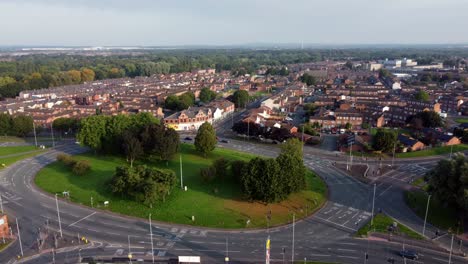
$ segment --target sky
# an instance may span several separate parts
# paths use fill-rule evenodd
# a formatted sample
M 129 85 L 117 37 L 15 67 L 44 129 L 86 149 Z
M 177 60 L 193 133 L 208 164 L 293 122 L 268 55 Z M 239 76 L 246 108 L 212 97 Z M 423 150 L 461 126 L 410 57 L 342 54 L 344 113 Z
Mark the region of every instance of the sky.
M 451 44 L 468 43 L 468 0 L 0 0 L 0 45 L 5 46 L 13 45 L 116 46 L 217 45 L 231 45 L 265 43 L 279 44 L 283 43 L 332 44 Z

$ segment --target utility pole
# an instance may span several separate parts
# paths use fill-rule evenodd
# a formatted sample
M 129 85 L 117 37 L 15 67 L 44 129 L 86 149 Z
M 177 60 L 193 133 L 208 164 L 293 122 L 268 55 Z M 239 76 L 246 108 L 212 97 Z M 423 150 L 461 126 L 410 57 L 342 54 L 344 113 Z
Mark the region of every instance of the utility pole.
M 295 213 L 293 213 L 293 217 L 292 232 L 293 232 L 292 235 L 292 258 L 291 256 L 292 262 L 290 263 L 294 263 L 294 254 L 295 238 Z
M 51 129 L 52 143 L 52 147 L 55 147 L 55 140 L 54 139 L 53 126 L 51 122 Z
M 229 256 L 228 241 L 228 237 L 226 237 L 226 253 L 225 262 L 228 263 L 229 263 Z
M 24 256 L 23 251 L 21 238 L 19 226 L 17 217 L 16 219 L 16 221 L 18 236 L 19 242 L 21 254 L 22 258 Z
M 3 204 L 2 197 L 0 193 L 0 209 L 2 213 L 4 213 Z
M 376 183 L 374 183 L 373 197 L 372 208 L 371 223 L 371 228 L 373 224 L 374 212 L 375 198 L 376 188 Z
M 35 147 L 37 148 L 37 141 L 36 130 L 34 120 L 33 120 L 32 124 L 33 122 L 33 131 L 35 143 Z
M 131 264 L 132 262 L 132 257 L 130 243 L 130 235 L 128 235 L 128 253 L 129 263 Z
M 450 249 L 449 256 L 448 264 L 451 264 L 452 251 L 453 247 L 454 234 L 452 234 L 451 245 Z
M 151 242 L 151 249 L 152 263 L 154 263 L 154 252 L 153 237 L 152 229 L 151 216 L 151 212 L 149 215 L 150 234 Z
M 428 214 L 429 204 L 431 196 L 430 194 L 428 197 L 427 203 L 425 217 L 424 219 L 423 230 L 422 234 L 424 237 L 425 233 L 426 223 Z
M 61 221 L 59 209 L 57 194 L 55 194 L 55 198 L 56 202 L 57 211 L 59 226 L 60 233 L 60 237 L 63 237 L 62 229 L 61 225 Z
M 183 177 L 182 162 L 182 157 L 180 153 L 180 177 L 181 187 L 182 191 L 184 189 L 183 184 Z
M 392 162 L 392 169 L 394 166 L 395 153 L 396 149 L 396 143 L 394 143 L 393 153 Z

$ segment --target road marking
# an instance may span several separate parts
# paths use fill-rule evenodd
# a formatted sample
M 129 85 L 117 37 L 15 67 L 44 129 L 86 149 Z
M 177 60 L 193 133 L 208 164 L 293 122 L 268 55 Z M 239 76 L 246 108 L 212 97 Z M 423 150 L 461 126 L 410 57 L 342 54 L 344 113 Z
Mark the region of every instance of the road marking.
M 348 249 L 342 249 L 338 248 L 337 250 L 340 251 L 344 251 L 355 252 L 358 250 Z
M 310 256 L 319 257 L 330 257 L 331 255 L 316 254 L 309 254 Z
M 390 185 L 390 186 L 381 193 L 380 193 L 378 197 L 382 196 L 386 191 L 390 189 L 393 185 Z
M 94 212 L 90 214 L 89 215 L 84 217 L 73 223 L 68 226 L 69 227 L 74 225 L 88 218 L 97 213 L 98 212 Z
M 337 255 L 337 257 L 342 258 L 359 259 L 357 258 L 359 257 L 351 256 L 345 256 Z
M 331 221 L 327 219 L 322 218 L 318 216 L 313 216 L 316 218 L 329 223 L 334 225 L 343 227 L 344 228 L 348 229 L 352 231 L 356 231 L 358 230 L 342 225 L 341 225 L 337 223 Z

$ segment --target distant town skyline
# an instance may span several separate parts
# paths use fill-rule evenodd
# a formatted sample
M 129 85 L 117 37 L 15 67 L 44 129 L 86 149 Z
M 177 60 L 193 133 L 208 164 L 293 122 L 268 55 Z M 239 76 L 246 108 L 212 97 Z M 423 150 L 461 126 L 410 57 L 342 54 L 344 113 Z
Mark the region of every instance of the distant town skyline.
M 468 43 L 468 36 L 464 33 L 468 27 L 466 16 L 468 2 L 460 0 L 384 0 L 380 1 L 364 0 L 349 1 L 345 0 L 312 1 L 306 0 L 240 0 L 230 1 L 203 0 L 193 1 L 185 0 L 163 1 L 137 0 L 132 1 L 116 0 L 104 0 L 96 1 L 88 0 L 70 1 L 48 0 L 0 0 L 2 37 L 0 39 L 0 46 L 17 45 L 36 46 L 156 46 L 211 45 L 216 46 L 264 43 L 273 44 L 291 44 L 295 43 L 340 45 L 347 44 L 457 44 Z

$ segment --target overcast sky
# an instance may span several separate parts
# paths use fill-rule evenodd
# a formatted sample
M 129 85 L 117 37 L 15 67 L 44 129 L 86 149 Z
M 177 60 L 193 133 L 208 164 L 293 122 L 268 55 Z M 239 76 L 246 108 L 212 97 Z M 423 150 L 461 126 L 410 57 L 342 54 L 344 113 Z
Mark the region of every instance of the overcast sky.
M 0 45 L 81 45 L 85 46 L 178 45 L 221 45 L 255 43 L 297 43 L 334 44 L 375 44 L 468 43 L 468 0 L 0 0 Z

